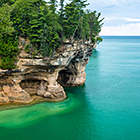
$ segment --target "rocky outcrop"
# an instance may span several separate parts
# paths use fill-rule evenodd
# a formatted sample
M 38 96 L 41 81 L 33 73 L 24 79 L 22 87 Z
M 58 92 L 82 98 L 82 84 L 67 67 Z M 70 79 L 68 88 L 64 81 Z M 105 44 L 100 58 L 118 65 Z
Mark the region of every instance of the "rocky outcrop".
M 12 71 L 0 70 L 0 104 L 17 103 L 28 103 L 34 100 L 39 98 L 48 100 L 49 101 L 58 101 L 63 100 L 66 98 L 66 94 L 64 91 L 63 87 L 65 87 L 80 86 L 84 84 L 86 76 L 85 71 L 86 64 L 88 63 L 89 57 L 90 57 L 95 46 L 95 44 L 85 43 L 83 45 L 83 43 L 79 41 L 71 43 L 67 40 L 62 47 L 58 48 L 52 57 L 48 57 L 44 58 L 43 57 L 38 55 L 33 57 L 33 56 L 28 53 L 26 53 L 24 49 L 25 45 L 29 42 L 23 38 L 20 38 L 19 48 L 21 51 L 18 60 L 17 65 L 17 69 Z

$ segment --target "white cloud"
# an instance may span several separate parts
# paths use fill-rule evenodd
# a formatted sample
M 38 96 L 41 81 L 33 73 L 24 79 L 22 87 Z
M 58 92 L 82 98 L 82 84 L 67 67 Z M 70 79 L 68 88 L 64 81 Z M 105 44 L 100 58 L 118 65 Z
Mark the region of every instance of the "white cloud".
M 105 26 L 103 27 L 101 32 L 100 35 L 140 35 L 140 23 L 135 23 L 137 24 L 132 24 L 120 26 Z
M 94 0 L 96 1 L 90 0 L 87 1 L 87 2 L 94 5 L 104 7 L 106 7 L 114 5 L 118 5 L 118 4 L 117 0 L 105 0 L 107 1 L 103 0 L 97 0 L 99 1 Z
M 140 22 L 140 19 L 130 18 L 124 18 L 128 21 L 136 22 Z
M 140 0 L 103 0 L 98 0 L 94 1 L 92 0 L 88 0 L 88 3 L 89 1 L 91 5 L 88 7 L 92 10 L 97 10 L 97 12 L 101 12 L 103 16 L 104 17 L 105 17 L 104 23 L 104 27 L 102 28 L 101 35 L 140 35 L 140 15 L 139 17 L 140 9 Z
M 140 23 L 140 19 L 131 18 L 121 17 L 108 17 L 106 18 L 105 18 L 104 22 L 104 26 L 117 26 L 126 25 L 134 23 Z
M 101 35 L 140 35 L 140 15 L 139 17 L 140 9 L 140 0 L 103 0 L 88 0 L 87 2 L 91 4 L 88 6 L 92 11 L 97 10 L 97 12 L 101 12 L 102 13 L 102 17 L 105 17 L 104 23 L 104 27 L 102 28 Z M 69 2 L 69 0 L 65 0 L 65 2 Z M 45 0 L 48 1 L 50 0 Z M 59 1 L 61 0 L 57 0 Z

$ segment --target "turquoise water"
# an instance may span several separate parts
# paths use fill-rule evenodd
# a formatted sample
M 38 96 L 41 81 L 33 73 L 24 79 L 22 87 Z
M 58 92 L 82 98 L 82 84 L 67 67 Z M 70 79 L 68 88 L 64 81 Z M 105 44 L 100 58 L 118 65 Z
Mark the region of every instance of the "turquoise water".
M 68 99 L 60 103 L 45 103 L 37 104 L 32 106 L 9 110 L 1 111 L 0 114 L 0 140 L 140 140 L 140 37 L 104 37 L 104 42 L 99 45 L 94 51 L 86 68 L 87 78 L 86 83 L 82 87 L 70 88 L 65 89 L 68 95 Z

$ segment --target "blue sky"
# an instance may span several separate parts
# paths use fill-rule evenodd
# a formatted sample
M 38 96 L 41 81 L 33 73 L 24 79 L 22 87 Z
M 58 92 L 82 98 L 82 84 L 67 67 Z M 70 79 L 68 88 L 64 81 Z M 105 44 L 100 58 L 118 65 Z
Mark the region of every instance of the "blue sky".
M 140 0 L 87 0 L 88 4 L 89 3 L 91 4 L 87 7 L 92 11 L 97 10 L 95 11 L 100 12 L 102 13 L 102 17 L 105 17 L 104 24 L 104 25 L 100 34 L 101 35 L 140 35 Z M 68 2 L 70 0 L 65 0 L 65 2 Z M 50 0 L 45 0 L 48 1 Z
M 140 0 L 103 0 L 88 0 L 88 4 L 89 2 L 90 4 L 89 8 L 93 11 L 95 10 L 102 13 L 102 17 L 105 17 L 104 24 L 104 25 L 100 34 L 101 35 L 140 35 Z

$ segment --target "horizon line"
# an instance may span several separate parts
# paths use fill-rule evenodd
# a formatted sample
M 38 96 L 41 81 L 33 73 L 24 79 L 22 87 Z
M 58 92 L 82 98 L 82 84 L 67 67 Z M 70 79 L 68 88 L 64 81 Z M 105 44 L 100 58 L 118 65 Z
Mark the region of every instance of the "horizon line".
M 98 35 L 101 36 L 140 36 L 140 35 Z

